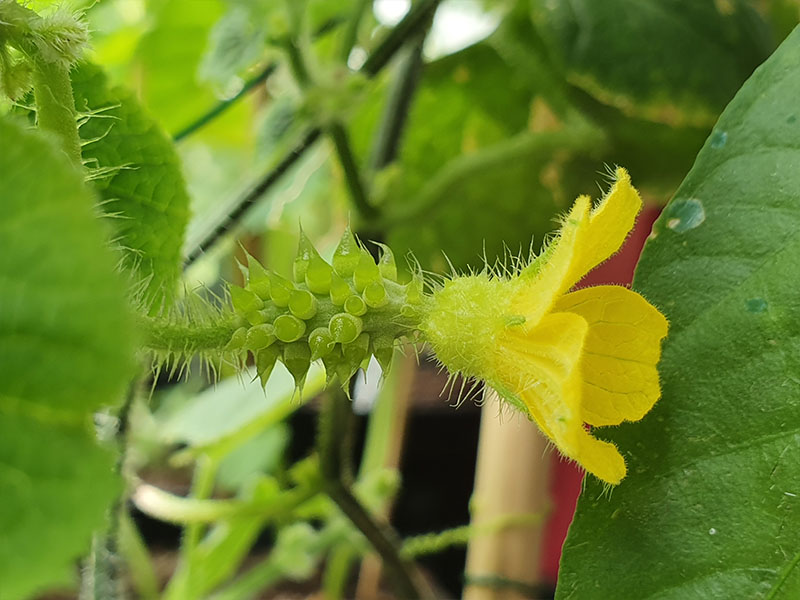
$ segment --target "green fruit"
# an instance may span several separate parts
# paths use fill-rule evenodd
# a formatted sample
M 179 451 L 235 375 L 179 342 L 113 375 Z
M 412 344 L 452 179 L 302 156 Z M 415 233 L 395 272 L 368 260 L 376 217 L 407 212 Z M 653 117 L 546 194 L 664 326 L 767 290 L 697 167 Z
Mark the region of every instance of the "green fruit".
M 362 248 L 357 266 L 353 275 L 353 281 L 357 292 L 363 292 L 366 287 L 371 283 L 381 281 L 380 269 L 373 259 L 369 252 Z
M 318 308 L 318 304 L 317 300 L 311 292 L 306 290 L 293 290 L 290 294 L 288 305 L 289 309 L 293 315 L 301 319 L 307 320 L 316 315 Z
M 334 341 L 339 343 L 346 344 L 352 342 L 357 339 L 363 328 L 363 322 L 359 317 L 346 313 L 338 313 L 332 317 L 329 323 L 329 329 Z
M 263 300 L 270 300 L 270 286 L 269 275 L 265 268 L 254 258 L 249 254 L 247 255 L 248 263 L 248 288 Z
M 232 303 L 235 311 L 242 315 L 246 315 L 262 308 L 264 304 L 262 300 L 254 292 L 235 285 L 229 285 Z
M 334 349 L 335 342 L 328 328 L 326 327 L 319 327 L 312 331 L 308 337 L 308 343 L 311 350 L 311 360 L 313 361 L 327 356 Z
M 274 322 L 274 329 L 276 337 L 281 341 L 289 343 L 300 339 L 305 332 L 306 328 L 305 322 L 290 314 L 284 314 L 277 317 Z
M 397 281 L 397 269 L 393 253 L 388 246 L 375 242 L 381 248 L 382 252 L 378 265 L 382 277 L 391 281 Z
M 255 358 L 256 369 L 262 386 L 266 386 L 267 382 L 276 362 L 280 356 L 280 350 L 277 345 L 273 344 L 257 352 Z
M 330 295 L 331 301 L 334 305 L 340 306 L 344 304 L 348 297 L 352 295 L 353 291 L 349 284 L 337 274 L 334 272 L 331 279 Z
M 302 341 L 296 341 L 285 346 L 283 353 L 283 363 L 294 378 L 296 387 L 302 389 L 304 381 L 310 367 L 311 359 L 311 351 L 308 344 Z
M 344 308 L 347 313 L 356 316 L 363 316 L 367 311 L 367 306 L 363 298 L 356 295 L 351 295 L 344 303 Z
M 361 249 L 348 226 L 345 231 L 336 249 L 332 260 L 333 268 L 338 275 L 346 279 L 352 277 L 359 262 Z
M 382 282 L 372 282 L 366 286 L 363 293 L 363 297 L 365 302 L 369 307 L 376 308 L 382 307 L 388 303 L 388 299 L 385 287 Z
M 276 339 L 274 327 L 272 324 L 266 324 L 266 323 L 251 328 L 247 333 L 246 340 L 246 348 L 252 351 L 258 351 L 272 344 Z
M 288 280 L 273 272 L 269 272 L 270 288 L 270 296 L 274 304 L 279 307 L 287 307 L 291 293 L 295 289 L 293 284 Z

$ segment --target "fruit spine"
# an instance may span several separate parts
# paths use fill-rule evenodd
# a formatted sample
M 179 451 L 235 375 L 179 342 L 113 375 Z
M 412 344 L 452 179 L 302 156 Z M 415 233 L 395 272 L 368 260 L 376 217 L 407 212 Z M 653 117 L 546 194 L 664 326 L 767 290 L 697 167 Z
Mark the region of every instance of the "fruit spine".
M 250 255 L 245 269 L 247 278 L 246 287 L 230 286 L 231 299 L 239 324 L 227 344 L 226 351 L 238 353 L 243 359 L 249 352 L 253 357 L 259 378 L 264 386 L 277 361 L 282 361 L 301 390 L 311 362 L 322 359 L 329 383 L 336 376 L 343 385 L 373 354 L 385 372 L 390 365 L 396 340 L 404 336 L 412 337 L 417 328 L 426 302 L 421 275 L 415 274 L 409 283 L 402 285 L 397 282 L 397 269 L 393 254 L 387 246 L 379 245 L 382 251 L 378 261 L 359 243 L 347 228 L 329 264 L 321 256 L 302 231 L 293 268 L 293 281 L 267 270 Z

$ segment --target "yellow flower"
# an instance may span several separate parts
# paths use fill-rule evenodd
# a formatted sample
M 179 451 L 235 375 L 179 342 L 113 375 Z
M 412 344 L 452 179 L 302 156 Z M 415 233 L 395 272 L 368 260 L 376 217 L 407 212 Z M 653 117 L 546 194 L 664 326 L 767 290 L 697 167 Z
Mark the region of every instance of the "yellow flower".
M 585 426 L 616 425 L 624 421 L 638 421 L 650 410 L 661 394 L 656 366 L 660 357 L 660 343 L 667 333 L 667 319 L 638 293 L 619 286 L 599 286 L 569 291 L 589 271 L 616 252 L 628 236 L 642 205 L 641 198 L 632 186 L 627 172 L 619 167 L 613 187 L 593 210 L 590 197 L 580 196 L 564 220 L 556 238 L 541 255 L 509 278 L 488 272 L 454 278 L 434 293 L 431 308 L 423 321 L 422 330 L 440 361 L 451 371 L 483 380 L 505 399 L 529 415 L 560 450 L 599 479 L 617 485 L 627 474 L 624 459 L 614 444 L 595 439 Z

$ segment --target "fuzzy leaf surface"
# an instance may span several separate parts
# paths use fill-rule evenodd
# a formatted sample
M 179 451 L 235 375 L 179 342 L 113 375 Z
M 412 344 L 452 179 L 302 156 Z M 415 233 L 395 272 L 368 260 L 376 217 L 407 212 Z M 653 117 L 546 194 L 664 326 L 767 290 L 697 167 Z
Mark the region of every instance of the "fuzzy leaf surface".
M 171 299 L 180 272 L 181 250 L 189 213 L 189 199 L 179 160 L 171 141 L 156 122 L 141 106 L 132 93 L 120 86 L 110 86 L 106 76 L 99 67 L 85 63 L 73 72 L 73 89 L 78 110 L 85 113 L 96 112 L 80 129 L 83 146 L 83 158 L 89 168 L 112 169 L 110 173 L 95 179 L 94 183 L 103 200 L 102 209 L 109 215 L 118 242 L 124 250 L 125 265 L 133 270 L 146 287 L 144 294 L 146 305 L 152 306 Z
M 772 48 L 769 29 L 750 4 L 743 0 L 720 2 L 713 0 L 626 0 L 553 2 L 546 0 L 534 0 L 532 12 L 537 28 L 570 82 L 603 102 L 624 110 L 630 115 L 670 124 L 682 123 L 711 124 L 718 113 L 756 66 L 767 57 Z
M 0 475 L 0 599 L 25 598 L 56 583 L 69 583 L 74 576 L 74 560 L 88 551 L 92 531 L 103 526 L 106 510 L 119 488 L 112 454 L 97 445 L 91 413 L 103 405 L 118 401 L 132 366 L 131 326 L 120 278 L 114 272 L 114 259 L 93 209 L 94 199 L 82 176 L 48 140 L 12 121 L 0 119 L 0 136 L 4 146 L 0 158 L 0 198 L 5 212 L 0 227 Z
M 749 79 L 725 111 L 698 156 L 696 163 L 657 223 L 639 264 L 634 287 L 666 314 L 671 324 L 661 363 L 662 397 L 645 420 L 600 433 L 618 445 L 628 462 L 629 476 L 607 496 L 598 481 L 588 480 L 565 546 L 557 595 L 559 599 L 635 598 L 645 600 L 686 600 L 712 598 L 788 599 L 800 596 L 800 445 L 800 295 L 800 112 L 794 99 L 800 94 L 800 30 L 795 30 L 764 65 Z

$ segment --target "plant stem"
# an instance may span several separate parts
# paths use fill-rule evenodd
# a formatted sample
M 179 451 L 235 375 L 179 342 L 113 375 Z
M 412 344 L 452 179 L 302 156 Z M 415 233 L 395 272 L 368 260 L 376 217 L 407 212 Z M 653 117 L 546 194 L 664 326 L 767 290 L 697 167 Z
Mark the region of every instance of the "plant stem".
M 324 490 L 344 514 L 365 537 L 383 560 L 387 573 L 400 597 L 409 599 L 432 598 L 433 595 L 413 563 L 401 557 L 399 550 L 401 540 L 389 525 L 376 522 L 347 486 L 341 480 L 341 456 L 338 442 L 346 425 L 350 410 L 349 400 L 340 392 L 328 394 L 319 419 L 318 448 L 320 468 L 324 483 Z
M 258 74 L 244 83 L 241 90 L 232 97 L 221 101 L 205 113 L 176 133 L 173 137 L 173 142 L 179 142 L 191 135 L 212 121 L 223 113 L 239 100 L 255 88 L 265 82 L 277 68 L 277 63 L 270 63 Z
M 321 133 L 319 128 L 315 127 L 308 130 L 303 139 L 278 165 L 252 186 L 250 190 L 244 194 L 236 204 L 234 209 L 215 227 L 205 237 L 186 257 L 184 268 L 188 267 L 214 245 L 230 229 L 237 224 L 267 190 L 271 188 L 290 167 L 317 141 Z M 404 18 L 382 41 L 359 71 L 371 78 L 378 73 L 400 47 L 405 39 L 417 30 L 433 12 L 440 0 L 422 0 L 419 4 L 415 5 Z
M 184 268 L 189 266 L 201 256 L 211 247 L 229 230 L 234 227 L 257 202 L 304 154 L 317 141 L 322 131 L 318 128 L 313 128 L 306 133 L 302 141 L 270 171 L 259 181 L 254 184 L 240 199 L 233 210 L 225 215 L 224 219 L 208 234 L 186 258 Z
M 344 33 L 340 56 L 341 60 L 346 63 L 352 50 L 356 43 L 358 38 L 358 31 L 364 14 L 367 8 L 372 4 L 372 0 L 356 0 L 356 5 L 354 6 L 352 14 L 348 22 Z
M 179 142 L 191 135 L 212 121 L 255 88 L 266 81 L 275 71 L 278 67 L 278 63 L 272 62 L 264 67 L 259 73 L 245 82 L 241 90 L 231 98 L 221 101 L 208 111 L 180 130 L 173 137 L 173 142 Z M 323 23 L 315 33 L 313 37 L 321 37 L 336 27 L 343 21 L 339 17 L 334 17 Z
M 78 131 L 77 118 L 72 87 L 69 74 L 70 68 L 67 64 L 59 61 L 49 62 L 38 56 L 33 61 L 33 81 L 38 123 L 40 129 L 52 132 L 58 138 L 61 148 L 66 154 L 72 163 L 79 167 L 82 167 L 81 150 L 81 145 Z
M 198 351 L 212 349 L 223 349 L 230 340 L 232 335 L 237 327 L 236 321 L 232 318 L 225 318 L 216 323 L 193 323 L 188 321 L 180 323 L 158 318 L 141 316 L 138 321 L 139 327 L 143 333 L 143 346 L 153 350 Z
M 355 208 L 361 217 L 367 221 L 375 220 L 379 214 L 377 209 L 369 203 L 364 185 L 349 140 L 348 134 L 342 123 L 336 122 L 328 126 L 329 134 L 333 142 L 345 177 L 345 181 Z
M 374 171 L 384 168 L 395 159 L 404 128 L 407 120 L 412 99 L 418 83 L 423 64 L 422 57 L 422 51 L 427 32 L 427 28 L 418 31 L 415 42 L 402 50 L 402 55 L 398 59 L 397 74 L 388 93 L 387 101 L 373 143 L 371 154 L 370 167 Z
M 413 6 L 406 15 L 387 35 L 380 44 L 370 55 L 362 66 L 360 71 L 369 76 L 377 74 L 388 62 L 411 35 L 425 25 L 432 16 L 440 0 L 421 0 Z

